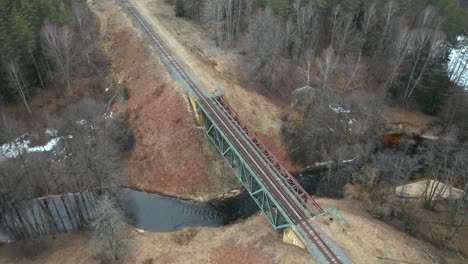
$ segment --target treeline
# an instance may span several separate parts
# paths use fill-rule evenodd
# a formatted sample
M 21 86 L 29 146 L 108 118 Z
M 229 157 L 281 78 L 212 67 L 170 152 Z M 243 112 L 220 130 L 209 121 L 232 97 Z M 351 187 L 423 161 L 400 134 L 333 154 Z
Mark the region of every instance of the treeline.
M 404 0 L 337 0 L 333 1 L 311 0 L 228 0 L 221 1 L 202 0 L 174 0 L 176 15 L 190 18 L 199 23 L 212 38 L 217 45 L 226 48 L 237 47 L 246 51 L 246 64 L 253 68 L 244 72 L 245 80 L 257 80 L 264 94 L 289 97 L 292 90 L 306 86 L 316 88 L 326 86 L 345 92 L 358 88 L 367 89 L 384 97 L 390 103 L 418 104 L 423 111 L 429 114 L 435 114 L 440 111 L 452 91 L 448 89 L 451 84 L 447 68 L 448 52 L 458 36 L 467 34 L 468 22 L 468 12 L 462 8 L 457 0 L 408 1 Z
M 80 222 L 79 226 L 89 222 L 91 213 L 87 205 L 93 206 L 91 201 L 83 200 L 89 196 L 89 191 L 98 192 L 103 192 L 111 188 L 125 185 L 125 168 L 123 158 L 133 144 L 133 135 L 127 124 L 125 116 L 109 116 L 104 113 L 104 106 L 90 99 L 84 99 L 80 102 L 68 106 L 58 114 L 49 116 L 46 126 L 56 145 L 53 149 L 46 151 L 27 152 L 22 146 L 26 137 L 35 138 L 45 130 L 42 125 L 26 124 L 18 120 L 4 116 L 0 117 L 0 142 L 4 144 L 0 151 L 0 211 L 9 213 L 15 218 L 8 220 L 3 219 L 3 223 L 8 225 L 6 229 L 12 229 L 11 224 L 19 228 L 21 219 L 30 219 L 30 214 L 35 210 L 28 205 L 37 206 L 37 203 L 29 201 L 39 198 L 45 198 L 55 195 L 62 195 L 73 193 L 75 198 L 66 203 L 62 201 L 75 216 L 86 219 Z M 49 222 L 58 226 L 53 226 L 48 229 L 56 232 L 60 229 L 56 209 L 53 204 L 47 207 L 48 200 L 44 200 L 46 207 L 41 209 Z M 74 208 L 80 205 L 84 211 Z M 76 215 L 77 210 L 84 216 Z M 41 231 L 33 229 L 33 234 Z M 62 225 L 64 229 L 68 229 L 67 225 Z M 77 204 L 71 206 L 72 201 Z M 54 223 L 51 219 L 58 220 Z M 30 225 L 24 224 L 25 228 Z
M 44 88 L 52 82 L 56 82 L 71 91 L 70 79 L 76 70 L 86 70 L 79 67 L 84 63 L 90 64 L 90 54 L 93 50 L 93 38 L 96 33 L 93 17 L 84 0 L 73 1 L 67 0 L 0 0 L 0 102 L 22 102 L 31 113 L 28 103 L 37 88 Z

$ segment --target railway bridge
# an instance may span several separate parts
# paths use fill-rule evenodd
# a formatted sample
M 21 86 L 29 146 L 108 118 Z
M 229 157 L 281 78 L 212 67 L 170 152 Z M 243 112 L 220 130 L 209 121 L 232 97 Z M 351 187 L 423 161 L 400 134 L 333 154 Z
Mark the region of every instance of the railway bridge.
M 293 234 L 307 250 L 313 254 L 320 263 L 353 263 L 332 240 L 320 233 L 314 221 L 314 216 L 323 213 L 323 209 L 302 187 L 248 127 L 243 124 L 234 109 L 220 96 L 209 94 L 196 82 L 182 62 L 178 60 L 170 48 L 157 33 L 130 0 L 120 0 L 122 5 L 137 26 L 148 38 L 151 44 L 160 54 L 163 61 L 172 73 L 184 86 L 196 115 L 198 121 L 205 129 L 208 136 L 257 204 L 271 224 L 277 230 L 288 228 L 288 232 Z

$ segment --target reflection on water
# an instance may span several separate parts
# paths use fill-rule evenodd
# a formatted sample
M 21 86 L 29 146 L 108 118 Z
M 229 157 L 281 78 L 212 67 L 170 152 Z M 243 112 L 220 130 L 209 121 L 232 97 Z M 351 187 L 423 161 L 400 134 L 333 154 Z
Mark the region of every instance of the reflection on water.
M 127 189 L 121 189 L 118 196 L 130 224 L 135 226 L 140 229 L 157 232 L 169 232 L 185 227 L 202 226 L 213 227 L 226 225 L 248 217 L 256 213 L 259 209 L 248 193 L 244 192 L 237 196 L 223 200 L 200 203 L 180 200 L 176 198 L 168 197 L 157 194 L 153 194 Z M 5 231 L 0 229 L 0 241 L 4 241 L 10 239 Z M 66 213 L 63 207 L 57 206 L 58 213 Z M 68 224 L 67 224 L 67 229 L 75 229 Z
M 243 193 L 235 197 L 224 200 L 205 203 L 200 203 L 185 201 L 170 197 L 166 197 L 158 194 L 151 194 L 127 189 L 123 193 L 122 204 L 130 223 L 141 229 L 159 232 L 168 232 L 176 230 L 180 228 L 194 226 L 209 226 L 213 227 L 225 225 L 250 216 L 259 210 L 248 194 Z

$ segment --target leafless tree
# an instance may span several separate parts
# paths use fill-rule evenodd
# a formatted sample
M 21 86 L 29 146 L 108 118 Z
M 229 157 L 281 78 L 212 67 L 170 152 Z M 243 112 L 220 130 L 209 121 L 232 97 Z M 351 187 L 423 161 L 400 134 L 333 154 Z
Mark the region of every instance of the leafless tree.
M 448 188 L 449 197 L 448 201 L 448 205 L 449 213 L 448 222 L 452 227 L 451 233 L 448 239 L 451 240 L 462 229 L 466 222 L 468 218 L 468 151 L 467 153 L 468 146 L 464 145 L 458 153 L 456 153 L 453 159 L 453 164 L 447 172 L 446 176 Z M 453 195 L 455 185 L 456 186 L 462 186 L 461 191 L 461 196 L 457 197 Z
M 4 68 L 5 68 L 9 78 L 16 88 L 17 92 L 26 108 L 30 115 L 32 112 L 29 106 L 27 95 L 27 92 L 25 88 L 21 72 L 19 66 L 17 62 L 11 59 L 5 62 L 4 63 Z
M 379 14 L 381 17 L 382 28 L 381 33 L 378 40 L 377 49 L 377 54 L 381 54 L 385 53 L 388 43 L 391 43 L 391 37 L 392 25 L 395 23 L 396 15 L 399 9 L 398 2 L 397 4 L 395 0 L 391 0 L 386 3 L 383 8 Z
M 281 57 L 284 46 L 284 32 L 281 24 L 279 20 L 269 9 L 266 10 L 261 10 L 252 21 L 250 27 L 250 31 L 248 37 L 248 50 L 249 54 L 253 59 L 254 66 L 258 72 L 257 77 L 264 80 L 267 79 L 270 88 L 274 71 L 275 72 L 281 61 Z
M 385 151 L 378 154 L 373 157 L 372 165 L 378 169 L 380 175 L 380 179 L 385 181 L 395 183 L 393 184 L 403 183 L 409 180 L 411 176 L 412 176 L 422 168 L 423 164 L 423 157 L 417 154 L 413 155 L 410 155 L 404 152 L 396 151 Z
M 230 47 L 237 45 L 237 40 L 240 33 L 240 23 L 245 4 L 245 0 L 206 0 L 204 3 L 202 21 L 203 24 L 208 30 L 214 38 L 217 46 L 221 45 L 225 42 Z
M 293 57 L 297 59 L 301 57 L 306 49 L 310 53 L 314 53 L 317 48 L 318 37 L 319 29 L 319 16 L 318 12 L 314 9 L 312 5 L 310 4 L 304 6 L 301 0 L 296 0 L 293 4 L 293 11 L 292 18 L 287 24 L 287 36 L 286 43 L 292 47 L 292 51 Z
M 362 23 L 362 27 L 359 33 L 359 49 L 358 54 L 354 68 L 345 87 L 345 91 L 353 81 L 360 65 L 361 59 L 363 54 L 363 50 L 366 43 L 367 43 L 369 34 L 375 25 L 377 20 L 376 13 L 376 3 L 372 3 L 365 11 Z
M 319 70 L 319 74 L 317 77 L 319 80 L 319 90 L 323 92 L 324 91 L 330 88 L 333 76 L 337 67 L 338 62 L 338 58 L 335 53 L 334 49 L 332 47 L 328 47 L 323 53 L 323 58 L 318 58 L 316 62 L 318 66 Z
M 88 63 L 88 68 L 91 64 L 89 54 L 94 48 L 93 44 L 94 44 L 93 40 L 94 26 L 92 16 L 86 6 L 80 3 L 73 2 L 71 9 L 72 10 L 73 24 L 74 29 L 77 33 L 76 35 L 80 42 L 80 45 L 75 45 L 75 49 L 78 48 L 82 51 L 80 53 L 84 54 Z
M 128 254 L 130 254 L 132 247 L 132 237 L 129 229 L 125 221 L 124 215 L 116 206 L 114 202 L 108 196 L 102 196 L 97 202 L 93 221 L 91 226 L 93 227 L 92 240 L 93 250 L 99 254 L 102 260 L 109 260 L 113 263 L 121 263 Z
M 413 65 L 409 79 L 405 87 L 403 96 L 406 100 L 410 98 L 426 72 L 427 67 L 434 58 L 443 51 L 442 46 L 444 37 L 440 30 L 442 21 L 433 8 L 428 7 L 422 12 L 418 26 L 415 32 L 415 37 L 414 48 L 418 51 L 414 59 Z M 417 74 L 416 71 L 417 67 L 421 64 L 419 63 L 422 62 L 422 68 Z M 423 56 L 425 50 L 429 53 Z
M 0 157 L 11 158 L 11 154 L 13 154 L 14 161 L 17 163 L 18 171 L 21 171 L 23 176 L 22 180 L 28 184 L 26 190 L 30 188 L 35 180 L 33 176 L 31 175 L 26 156 L 22 145 L 24 137 L 27 131 L 26 126 L 23 122 L 17 120 L 6 116 L 0 116 L 0 141 L 7 142 L 9 146 L 7 150 L 10 154 L 9 156 L 5 156 L 5 153 L 1 153 L 0 149 Z
M 360 43 L 359 35 L 356 31 L 353 21 L 353 15 L 345 13 L 340 5 L 338 5 L 333 9 L 331 19 L 331 30 L 330 28 L 331 39 L 330 44 L 334 49 L 336 53 L 339 57 L 346 57 L 357 53 Z
M 462 49 L 468 45 L 468 39 L 466 38 L 462 38 L 460 37 L 457 42 L 457 44 L 454 48 L 461 50 L 453 54 L 453 57 L 449 59 L 451 60 L 449 65 L 450 67 L 450 78 L 454 83 L 462 85 L 464 76 L 466 76 L 466 75 L 468 71 L 468 51 Z
M 401 70 L 401 67 L 407 55 L 409 50 L 413 48 L 415 37 L 408 28 L 408 27 L 401 25 L 401 27 L 397 27 L 397 31 L 395 39 L 392 43 L 390 54 L 392 54 L 388 58 L 390 65 L 389 70 L 385 71 L 387 76 L 384 87 L 387 88 L 397 79 Z
M 437 136 L 437 139 L 427 143 L 425 146 L 425 161 L 429 174 L 434 181 L 427 184 L 422 197 L 424 206 L 432 210 L 436 206 L 436 201 L 440 200 L 448 188 L 452 188 L 457 181 L 463 177 L 462 174 L 466 173 L 466 165 L 468 161 L 466 158 L 466 146 L 460 145 L 457 140 L 457 130 L 454 126 L 440 131 Z
M 62 81 L 67 84 L 69 90 L 71 93 L 71 87 L 70 80 L 72 73 L 72 61 L 74 56 L 73 47 L 73 33 L 68 26 L 58 26 L 46 21 L 42 29 L 40 34 L 41 38 L 41 44 L 47 55 L 49 59 L 53 61 L 55 65 L 58 69 L 60 73 Z

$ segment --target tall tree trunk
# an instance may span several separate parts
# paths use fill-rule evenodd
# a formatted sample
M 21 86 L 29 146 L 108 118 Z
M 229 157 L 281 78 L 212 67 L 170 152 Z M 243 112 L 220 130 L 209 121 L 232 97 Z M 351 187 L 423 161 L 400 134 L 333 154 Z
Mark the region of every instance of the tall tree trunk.
M 31 51 L 30 53 L 29 53 L 33 61 L 33 63 L 35 67 L 36 73 L 40 81 L 41 86 L 44 90 L 45 89 L 45 85 L 40 72 L 39 69 L 37 62 L 33 54 L 32 53 Z

